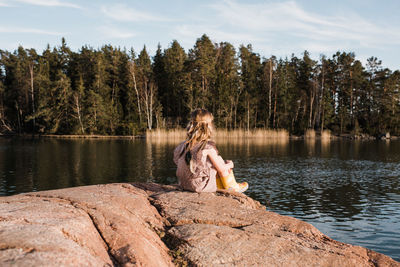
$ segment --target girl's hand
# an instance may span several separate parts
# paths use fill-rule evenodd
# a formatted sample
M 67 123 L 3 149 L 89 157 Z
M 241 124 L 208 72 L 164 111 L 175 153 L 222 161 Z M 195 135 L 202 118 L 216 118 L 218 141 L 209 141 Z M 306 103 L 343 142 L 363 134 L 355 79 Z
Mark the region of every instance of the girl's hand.
M 222 157 L 217 154 L 216 150 L 212 149 L 208 152 L 208 156 L 214 167 L 217 171 L 220 176 L 225 177 L 229 175 L 230 171 L 233 166 L 233 162 L 230 162 L 228 165 L 226 161 L 224 161 Z
M 227 166 L 231 169 L 235 168 L 234 167 L 234 165 L 233 161 L 229 160 L 226 160 L 225 163 L 230 166 Z

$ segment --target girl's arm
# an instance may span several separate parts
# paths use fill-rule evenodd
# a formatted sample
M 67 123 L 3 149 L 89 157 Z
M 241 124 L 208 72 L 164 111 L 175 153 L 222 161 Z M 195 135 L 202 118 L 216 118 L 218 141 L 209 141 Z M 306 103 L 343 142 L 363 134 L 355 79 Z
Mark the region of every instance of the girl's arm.
M 228 176 L 231 169 L 232 167 L 233 169 L 233 165 L 232 161 L 228 161 L 228 163 L 225 163 L 221 156 L 220 157 L 214 149 L 212 149 L 208 154 L 208 156 L 210 159 L 213 165 L 219 174 L 220 176 L 224 177 Z

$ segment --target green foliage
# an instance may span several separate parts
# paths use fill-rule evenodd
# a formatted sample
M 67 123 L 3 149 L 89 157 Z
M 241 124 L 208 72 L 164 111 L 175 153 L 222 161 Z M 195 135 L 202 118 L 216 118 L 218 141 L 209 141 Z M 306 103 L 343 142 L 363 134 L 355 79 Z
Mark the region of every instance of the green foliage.
M 258 97 L 261 90 L 261 63 L 260 56 L 252 51 L 252 45 L 245 46 L 241 46 L 239 49 L 240 67 L 241 86 L 243 86 L 243 93 L 240 101 L 242 114 L 241 120 L 243 123 L 242 127 L 246 128 L 248 130 L 252 127 L 256 127 L 257 115 L 257 110 L 259 98 Z
M 213 106 L 211 104 L 209 100 L 212 96 L 215 78 L 216 52 L 215 45 L 211 41 L 208 36 L 204 34 L 201 38 L 197 39 L 194 48 L 189 51 L 189 61 L 191 78 L 192 82 L 193 102 L 193 106 L 196 107 L 206 108 L 214 112 Z
M 214 115 L 217 126 L 232 129 L 235 122 L 235 118 L 234 113 L 238 104 L 238 100 L 241 92 L 240 84 L 239 71 L 240 67 L 238 61 L 235 48 L 229 43 L 220 43 L 218 47 L 217 46 L 215 77 L 215 86 L 212 93 L 214 100 Z M 219 105 L 216 108 L 215 104 Z
M 191 76 L 187 69 L 188 58 L 184 50 L 176 40 L 174 40 L 169 48 L 165 50 L 162 55 L 159 50 L 157 56 L 160 63 L 159 71 L 160 69 L 159 77 L 157 80 L 157 84 L 159 89 L 161 104 L 163 108 L 163 116 L 168 119 L 170 127 L 176 124 L 186 123 L 187 114 L 194 108 L 193 99 L 193 86 L 191 83 Z
M 300 134 L 309 129 L 320 130 L 328 129 L 335 133 L 365 133 L 376 135 L 389 132 L 393 135 L 400 135 L 400 72 L 383 68 L 381 61 L 374 57 L 369 58 L 364 67 L 353 53 L 337 52 L 330 58 L 323 56 L 318 60 L 312 59 L 306 50 L 300 59 L 293 54 L 290 58 L 278 59 L 274 56 L 263 58 L 252 50 L 252 45 L 240 46 L 238 52 L 232 44 L 225 42 L 214 44 L 207 35 L 202 35 L 188 52 L 175 40 L 164 51 L 159 44 L 154 57 L 150 56 L 145 46 L 137 56 L 133 49 L 128 51 L 108 45 L 96 50 L 85 45 L 77 52 L 72 52 L 63 38 L 59 46 L 52 48 L 48 47 L 40 54 L 33 49 L 18 48 L 12 52 L 0 50 L 0 132 L 30 133 L 130 135 L 138 134 L 147 129 L 185 126 L 191 110 L 203 106 L 214 113 L 216 127 L 231 129 L 242 128 L 246 129 L 261 128 L 285 129 L 294 134 Z

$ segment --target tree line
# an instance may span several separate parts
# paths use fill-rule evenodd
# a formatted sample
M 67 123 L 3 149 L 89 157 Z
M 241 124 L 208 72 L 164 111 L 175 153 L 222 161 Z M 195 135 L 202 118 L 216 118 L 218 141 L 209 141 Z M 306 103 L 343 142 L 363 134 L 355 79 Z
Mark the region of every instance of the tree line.
M 317 60 L 312 59 L 306 50 L 300 58 L 292 54 L 291 58 L 264 58 L 254 51 L 251 45 L 242 45 L 237 49 L 229 42 L 213 43 L 207 35 L 202 35 L 187 53 L 175 39 L 166 50 L 159 45 L 154 56 L 149 55 L 146 46 L 139 52 L 106 45 L 98 49 L 84 45 L 77 53 L 70 50 L 63 37 L 60 45 L 53 48 L 48 47 L 39 55 L 35 49 L 19 48 L 12 52 L 0 50 L 0 128 L 3 133 L 132 135 L 142 132 L 146 129 L 183 127 L 187 123 L 190 112 L 197 107 L 205 107 L 214 114 L 216 127 L 230 129 L 252 129 L 256 128 L 285 129 L 294 134 L 301 134 L 308 129 L 323 130 L 328 129 L 337 134 L 346 133 L 364 133 L 375 135 L 386 132 L 399 135 L 400 131 L 400 72 L 382 67 L 382 62 L 375 57 L 369 58 L 364 66 L 353 53 L 337 52 L 329 58 L 323 55 Z

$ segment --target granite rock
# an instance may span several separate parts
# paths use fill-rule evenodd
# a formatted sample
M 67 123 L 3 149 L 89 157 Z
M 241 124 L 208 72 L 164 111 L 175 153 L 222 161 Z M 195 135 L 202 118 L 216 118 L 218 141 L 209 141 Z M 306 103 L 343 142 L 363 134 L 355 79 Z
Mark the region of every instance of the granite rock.
M 258 202 L 244 195 L 221 190 L 216 193 L 195 193 L 182 191 L 177 186 L 167 186 L 151 183 L 132 184 L 122 183 L 79 187 L 30 193 L 0 198 L 0 266 L 172 266 L 176 265 L 205 266 L 400 266 L 400 264 L 389 257 L 365 248 L 336 241 L 323 234 L 310 224 L 294 218 L 268 211 Z

